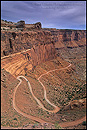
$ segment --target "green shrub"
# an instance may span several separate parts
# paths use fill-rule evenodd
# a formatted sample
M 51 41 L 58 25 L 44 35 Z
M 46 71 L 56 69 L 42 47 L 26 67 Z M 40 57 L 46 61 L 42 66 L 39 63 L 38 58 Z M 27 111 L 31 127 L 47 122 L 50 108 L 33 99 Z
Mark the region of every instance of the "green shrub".
M 2 29 L 5 30 L 5 28 Z
M 7 126 L 11 124 L 9 123 L 8 121 L 6 124 Z
M 84 121 L 83 120 L 82 125 L 86 125 L 86 121 Z
M 7 20 L 4 21 L 7 22 Z
M 14 120 L 17 120 L 17 118 L 14 118 Z
M 44 98 L 43 101 L 45 100 Z
M 12 29 L 11 25 L 10 28 L 11 29 Z
M 27 76 L 27 73 L 24 75 Z
M 55 124 L 55 129 L 61 129 L 61 125 L 60 127 L 56 122 Z
M 72 95 L 68 95 L 68 96 L 69 101 L 72 97 Z
M 48 110 L 47 113 L 48 114 L 49 114 Z

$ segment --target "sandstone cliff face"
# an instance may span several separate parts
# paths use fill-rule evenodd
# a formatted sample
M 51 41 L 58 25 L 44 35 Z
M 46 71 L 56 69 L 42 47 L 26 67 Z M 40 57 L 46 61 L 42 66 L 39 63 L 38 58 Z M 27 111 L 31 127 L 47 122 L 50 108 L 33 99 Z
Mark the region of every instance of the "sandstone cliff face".
M 57 31 L 50 30 L 50 31 L 53 36 L 53 38 L 55 42 L 55 48 L 61 48 L 66 46 L 67 47 L 74 48 L 72 47 L 84 46 L 86 43 L 85 39 L 86 37 L 86 31 L 84 30 L 55 30 Z
M 58 49 L 66 47 L 72 47 L 70 48 L 74 47 L 83 46 L 86 44 L 85 39 L 86 35 L 86 31 L 82 30 L 81 31 L 77 30 L 53 30 L 47 31 L 41 30 L 39 31 L 28 31 L 20 32 L 22 31 L 18 32 L 5 32 L 7 31 L 3 32 L 2 30 L 1 35 L 1 56 L 8 55 L 12 53 L 20 51 L 25 49 L 29 49 L 33 47 L 33 45 L 38 46 L 39 44 L 42 45 L 51 44 L 53 42 L 55 44 L 55 48 L 59 48 Z
M 48 60 L 52 59 L 56 57 L 55 48 L 54 44 L 52 42 L 51 44 L 41 45 L 31 48 L 31 54 L 33 67 L 34 67 L 39 64 Z
M 31 57 L 29 53 L 29 57 L 30 56 L 29 60 L 32 59 L 31 62 L 32 66 L 35 67 L 36 65 L 41 63 L 41 62 L 55 58 L 55 47 L 54 42 L 53 42 L 51 37 L 51 33 L 47 31 L 31 31 L 27 32 L 2 32 L 2 37 L 1 41 L 2 40 L 1 50 L 1 54 L 2 56 L 6 55 L 5 56 L 9 55 L 13 53 L 16 53 L 23 50 L 31 49 Z
M 58 30 L 56 29 L 47 31 L 42 29 L 43 30 L 29 31 L 24 31 L 14 32 L 8 31 L 6 32 L 2 31 L 1 34 L 1 54 L 2 58 L 4 56 L 10 55 L 10 54 L 19 52 L 24 50 L 31 49 L 31 53 L 32 65 L 33 67 L 47 60 L 49 60 L 55 58 L 56 54 L 56 49 L 68 48 L 79 47 L 77 46 L 82 46 L 86 45 L 86 31 L 82 30 L 81 31 L 77 30 Z
M 12 75 L 17 76 L 20 74 L 21 74 L 25 75 L 27 71 L 32 70 L 37 66 L 35 65 L 37 65 L 48 60 L 52 59 L 56 57 L 55 52 L 55 47 L 53 43 L 49 44 L 43 45 L 34 46 L 30 49 L 26 50 L 28 51 L 24 51 L 14 54 L 10 55 L 10 58 L 8 55 L 6 59 L 5 56 L 2 61 L 1 68 L 3 68 L 4 67 L 7 71 L 11 73 Z
M 7 31 L 3 32 L 2 30 L 1 35 L 1 44 L 2 42 L 1 46 L 2 50 L 1 56 L 8 55 L 12 53 L 19 52 L 19 51 L 29 49 L 33 47 L 33 45 L 38 46 L 39 44 L 42 45 L 49 44 L 53 41 L 52 40 L 50 32 L 46 31 L 38 31 L 34 32 L 36 31 L 20 32 L 22 31 L 18 32 L 5 32 Z M 3 52 L 4 50 L 4 54 Z

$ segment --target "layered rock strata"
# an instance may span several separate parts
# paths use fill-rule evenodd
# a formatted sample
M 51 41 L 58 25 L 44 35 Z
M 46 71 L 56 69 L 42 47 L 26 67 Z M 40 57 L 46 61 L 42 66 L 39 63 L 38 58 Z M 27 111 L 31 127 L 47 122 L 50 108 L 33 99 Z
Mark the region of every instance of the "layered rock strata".
M 10 54 L 21 52 L 25 50 L 30 49 L 29 53 L 31 54 L 29 56 L 28 54 L 29 62 L 31 58 L 32 60 L 31 65 L 34 67 L 39 64 L 47 60 L 48 60 L 52 59 L 56 57 L 56 48 L 57 50 L 59 49 L 66 48 L 64 49 L 71 48 L 85 46 L 86 44 L 86 31 L 84 30 L 65 30 L 51 29 L 47 30 L 41 29 L 43 30 L 29 31 L 20 31 L 16 32 L 4 31 L 1 32 L 1 54 L 2 58 L 4 56 L 12 55 Z M 27 52 L 25 52 L 26 54 L 27 56 Z
M 12 53 L 18 52 L 25 49 L 30 49 L 34 46 L 44 45 L 53 43 L 55 47 L 56 48 L 58 49 L 66 47 L 71 48 L 80 46 L 84 46 L 86 43 L 85 36 L 86 38 L 86 31 L 84 30 L 79 30 L 81 31 L 77 30 L 52 30 L 48 31 L 42 30 L 38 31 L 39 30 L 35 31 L 28 31 L 20 32 L 22 31 L 18 32 L 3 32 L 2 30 L 1 35 L 1 56 L 8 55 Z

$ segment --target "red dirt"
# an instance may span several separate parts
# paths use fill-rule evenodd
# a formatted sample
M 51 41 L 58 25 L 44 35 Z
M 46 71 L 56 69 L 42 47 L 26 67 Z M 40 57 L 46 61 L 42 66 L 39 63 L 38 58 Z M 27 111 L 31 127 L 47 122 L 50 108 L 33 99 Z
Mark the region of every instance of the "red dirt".
M 60 123 L 58 124 L 62 127 L 67 127 L 76 125 L 80 124 L 84 121 L 86 121 L 86 116 L 83 117 L 83 118 L 70 122 Z

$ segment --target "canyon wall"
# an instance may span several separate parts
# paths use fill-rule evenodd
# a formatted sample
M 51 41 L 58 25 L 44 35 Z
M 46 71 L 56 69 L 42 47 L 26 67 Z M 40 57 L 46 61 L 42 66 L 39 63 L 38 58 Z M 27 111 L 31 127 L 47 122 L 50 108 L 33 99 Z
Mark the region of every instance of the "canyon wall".
M 2 58 L 1 62 L 1 66 L 2 70 L 3 68 L 8 72 L 9 72 L 16 77 L 19 75 L 23 75 L 27 74 L 28 71 L 34 70 L 34 69 L 36 66 L 37 65 L 48 60 L 50 60 L 56 57 L 55 52 L 55 48 L 53 43 L 49 44 L 43 45 L 34 46 L 30 49 L 28 49 L 24 51 L 12 54 L 9 56 L 10 55 L 2 57 L 1 60 Z
M 2 31 L 1 34 L 1 56 L 7 55 L 18 52 L 22 50 L 30 49 L 34 46 L 49 44 L 52 42 L 51 33 L 48 31 L 28 31 L 20 32 L 22 31 L 16 32 L 12 32 L 4 31 L 6 32 Z
M 52 30 L 54 29 L 49 29 L 49 30 L 51 33 L 53 37 L 53 39 L 55 43 L 55 48 L 59 48 L 57 49 L 65 47 L 69 48 L 67 47 L 71 48 L 75 47 L 82 46 L 86 45 L 86 40 L 85 42 L 86 38 L 86 30 L 74 30 L 64 29 L 66 30 L 62 29 L 57 30 L 59 29 Z
M 31 53 L 32 65 L 34 67 L 38 64 L 39 64 L 47 60 L 48 60 L 52 59 L 56 57 L 56 48 L 57 50 L 60 49 L 78 47 L 85 46 L 86 44 L 86 31 L 84 30 L 69 30 L 47 29 L 40 29 L 42 30 L 28 31 L 17 31 L 19 32 L 3 31 L 1 33 L 1 54 L 2 58 L 4 56 L 11 55 L 11 54 L 20 52 L 24 50 L 31 49 Z
M 55 47 L 56 48 L 57 48 L 72 47 L 84 46 L 86 43 L 85 38 L 86 40 L 86 31 L 84 30 L 56 30 L 58 29 L 53 30 L 49 29 L 50 30 L 31 31 L 27 31 L 21 32 L 23 31 L 16 32 L 4 31 L 6 32 L 2 31 L 1 34 L 1 56 L 8 55 L 12 53 L 15 53 L 25 49 L 25 50 L 27 49 L 31 49 L 34 45 L 36 48 L 36 46 L 49 44 L 53 43 Z
M 48 60 L 50 60 L 56 58 L 56 56 L 55 47 L 53 43 L 49 43 L 51 44 L 44 44 L 46 45 L 42 44 L 44 45 L 39 45 L 35 47 L 35 45 L 32 49 L 31 47 L 31 54 L 32 62 L 34 67 L 39 64 Z

